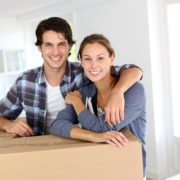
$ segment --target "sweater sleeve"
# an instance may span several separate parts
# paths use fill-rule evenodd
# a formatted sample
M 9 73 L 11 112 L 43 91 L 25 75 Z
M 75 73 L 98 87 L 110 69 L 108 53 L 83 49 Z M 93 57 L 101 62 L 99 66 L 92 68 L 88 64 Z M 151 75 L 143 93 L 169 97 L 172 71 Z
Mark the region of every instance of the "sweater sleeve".
M 114 66 L 114 67 L 111 72 L 113 74 L 116 76 L 120 76 L 123 71 L 124 70 L 130 68 L 137 68 L 141 70 L 143 73 L 143 70 L 138 66 L 134 64 L 125 64 L 121 66 Z M 142 76 L 140 80 L 142 80 L 143 76 Z
M 118 131 L 125 127 L 132 122 L 136 120 L 141 119 L 141 115 L 145 108 L 145 95 L 143 86 L 139 83 L 137 83 L 131 87 L 125 94 L 125 119 L 118 124 L 111 127 L 105 123 L 104 118 L 100 118 L 91 113 L 88 109 L 86 109 L 79 114 L 78 119 L 82 126 L 82 128 L 92 131 L 97 132 L 103 132 L 111 130 L 115 130 Z
M 71 138 L 70 136 L 70 132 L 72 128 L 77 127 L 78 122 L 77 120 L 77 116 L 74 110 L 73 106 L 69 105 L 66 105 L 66 108 L 58 113 L 58 114 L 55 120 L 52 122 L 50 130 L 51 134 L 59 136 L 66 138 Z

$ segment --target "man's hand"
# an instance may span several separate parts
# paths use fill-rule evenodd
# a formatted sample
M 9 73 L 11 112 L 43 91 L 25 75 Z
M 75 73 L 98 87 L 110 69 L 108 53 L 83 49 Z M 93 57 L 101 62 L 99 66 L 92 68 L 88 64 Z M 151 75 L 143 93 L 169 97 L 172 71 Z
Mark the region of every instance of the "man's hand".
M 25 137 L 32 136 L 33 134 L 33 130 L 31 128 L 25 121 L 21 120 L 17 120 L 13 121 L 8 121 L 4 126 L 4 130 L 9 133 L 16 134 L 18 136 Z
M 112 126 L 118 124 L 116 123 L 120 123 L 121 120 L 124 120 L 124 105 L 125 107 L 124 93 L 120 92 L 119 89 L 116 93 L 116 90 L 113 90 L 111 93 L 109 100 L 105 108 L 104 107 L 105 113 L 105 120 L 109 126 Z
M 123 134 L 123 133 L 115 131 L 106 131 L 108 132 L 101 133 L 97 133 L 93 135 L 92 142 L 99 143 L 104 142 L 110 144 L 114 146 L 121 147 L 126 145 L 128 141 L 126 137 Z
M 124 108 L 125 104 L 124 99 L 124 93 L 133 85 L 138 81 L 140 80 L 143 74 L 142 70 L 140 68 L 136 67 L 130 67 L 132 68 L 127 68 L 122 71 L 119 79 L 112 91 L 111 94 L 109 101 L 105 109 L 105 119 L 108 124 L 109 125 L 111 126 L 116 124 L 120 122 L 122 120 L 124 120 Z

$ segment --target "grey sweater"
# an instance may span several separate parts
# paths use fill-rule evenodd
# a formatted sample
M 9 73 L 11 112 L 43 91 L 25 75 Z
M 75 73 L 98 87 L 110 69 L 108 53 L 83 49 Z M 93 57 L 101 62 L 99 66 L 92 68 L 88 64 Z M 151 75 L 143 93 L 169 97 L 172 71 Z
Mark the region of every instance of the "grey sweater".
M 77 116 L 73 106 L 69 105 L 66 105 L 66 108 L 58 113 L 56 120 L 52 123 L 51 128 L 51 132 L 52 134 L 67 138 L 70 138 L 70 132 L 72 128 L 76 127 L 79 122 L 84 129 L 99 133 L 112 130 L 119 131 L 125 127 L 129 129 L 140 141 L 142 145 L 143 155 L 144 172 L 145 172 L 146 160 L 146 155 L 144 146 L 145 144 L 145 133 L 146 125 L 145 98 L 145 94 L 143 86 L 139 83 L 134 84 L 125 94 L 125 119 L 118 124 L 111 127 L 104 121 L 104 116 L 98 116 L 97 114 L 96 91 L 96 87 L 92 84 L 88 84 L 79 90 L 82 96 L 83 102 L 85 103 L 87 97 L 92 97 L 92 103 L 95 114 L 91 113 L 90 109 L 86 109 Z

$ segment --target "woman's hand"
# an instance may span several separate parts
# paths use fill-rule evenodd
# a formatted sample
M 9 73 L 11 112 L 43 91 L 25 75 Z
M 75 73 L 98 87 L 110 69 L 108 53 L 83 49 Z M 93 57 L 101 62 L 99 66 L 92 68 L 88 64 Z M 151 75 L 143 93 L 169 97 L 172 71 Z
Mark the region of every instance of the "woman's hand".
M 114 146 L 121 147 L 126 145 L 128 141 L 128 140 L 123 134 L 123 133 L 115 131 L 106 131 L 108 132 L 100 133 L 96 133 L 93 135 L 92 142 L 99 143 L 104 142 L 110 144 Z
M 70 104 L 72 104 L 72 106 L 75 102 L 82 101 L 81 94 L 80 95 L 79 91 L 73 91 L 71 92 L 70 92 L 66 95 L 65 99 L 65 103 Z
M 75 110 L 77 115 L 78 115 L 86 108 L 82 100 L 82 99 L 81 95 L 79 91 L 72 91 L 74 92 L 69 92 L 65 98 L 65 103 L 73 105 L 73 106 Z

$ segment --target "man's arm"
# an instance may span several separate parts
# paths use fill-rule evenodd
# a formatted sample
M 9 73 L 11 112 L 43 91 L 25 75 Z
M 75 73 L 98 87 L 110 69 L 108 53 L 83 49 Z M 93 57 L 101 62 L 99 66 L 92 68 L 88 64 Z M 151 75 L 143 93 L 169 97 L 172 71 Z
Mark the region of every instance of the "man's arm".
M 121 121 L 122 120 L 124 120 L 124 103 L 125 105 L 124 98 L 124 93 L 134 84 L 141 79 L 143 74 L 142 70 L 138 67 L 135 66 L 135 67 L 126 68 L 122 70 L 119 80 L 116 85 L 112 91 L 109 101 L 105 108 L 105 121 L 111 126 L 115 125 Z
M 23 120 L 9 120 L 2 117 L 0 117 L 0 130 L 3 130 L 9 133 L 15 134 L 19 136 L 29 136 L 33 135 L 33 132 L 30 126 Z

